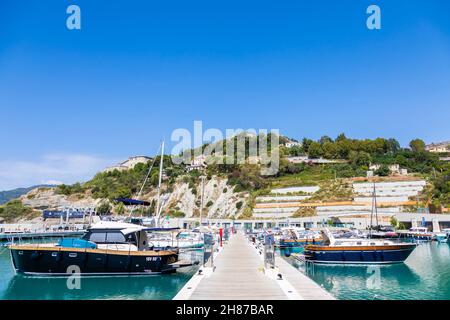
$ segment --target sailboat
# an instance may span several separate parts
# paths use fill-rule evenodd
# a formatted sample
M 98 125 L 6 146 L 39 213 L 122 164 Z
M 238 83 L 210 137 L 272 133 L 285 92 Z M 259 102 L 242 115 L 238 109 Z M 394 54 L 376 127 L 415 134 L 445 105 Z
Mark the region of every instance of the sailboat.
M 381 239 L 372 239 L 372 223 L 374 211 L 375 211 L 377 224 L 378 226 L 378 219 L 376 207 L 376 188 L 374 182 L 373 205 L 371 216 L 371 222 L 368 239 L 358 238 L 342 238 L 336 239 L 327 227 L 323 232 L 324 245 L 307 245 L 304 252 L 305 260 L 316 263 L 329 264 L 388 264 L 403 263 L 417 246 L 415 243 L 396 243 L 392 241 Z

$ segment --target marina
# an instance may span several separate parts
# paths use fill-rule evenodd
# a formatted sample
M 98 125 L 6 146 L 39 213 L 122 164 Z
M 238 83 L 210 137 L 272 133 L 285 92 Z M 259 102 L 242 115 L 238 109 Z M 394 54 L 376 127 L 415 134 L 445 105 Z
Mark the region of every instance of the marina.
M 404 263 L 384 265 L 351 265 L 333 264 L 329 265 L 313 264 L 297 259 L 295 255 L 304 253 L 305 246 L 283 248 L 275 255 L 275 268 L 271 269 L 265 265 L 263 243 L 250 235 L 246 237 L 242 229 L 231 235 L 221 248 L 219 241 L 215 244 L 212 262 L 210 258 L 201 263 L 182 268 L 171 274 L 150 276 L 131 276 L 85 277 L 81 278 L 81 290 L 71 290 L 67 288 L 67 277 L 40 277 L 17 274 L 12 264 L 9 249 L 4 247 L 0 249 L 0 299 L 173 299 L 177 300 L 220 299 L 301 300 L 358 299 L 450 299 L 450 274 L 448 268 L 450 261 L 450 244 L 436 241 L 421 242 Z M 205 258 L 205 249 L 193 249 L 180 252 L 180 260 L 201 261 Z
M 147 159 L 149 166 L 141 172 L 142 180 L 139 187 L 125 196 L 114 196 L 102 205 L 80 208 L 59 206 L 56 210 L 42 210 L 42 216 L 29 223 L 0 224 L 0 265 L 2 269 L 0 292 L 1 299 L 119 299 L 226 300 L 290 300 L 409 299 L 396 289 L 395 281 L 411 284 L 412 299 L 450 299 L 448 289 L 433 295 L 428 291 L 429 273 L 438 272 L 432 279 L 440 279 L 440 284 L 447 284 L 450 279 L 448 268 L 450 215 L 405 212 L 402 207 L 416 204 L 409 198 L 424 190 L 425 180 L 408 180 L 401 182 L 375 183 L 352 183 L 354 196 L 352 201 L 335 201 L 307 202 L 322 188 L 317 186 L 294 186 L 269 190 L 274 196 L 256 197 L 253 212 L 255 216 L 249 219 L 216 219 L 204 214 L 205 175 L 190 177 L 201 181 L 197 216 L 183 217 L 179 211 L 183 198 L 169 200 L 173 191 L 163 190 L 165 140 L 161 140 L 159 161 Z M 155 188 L 152 201 L 142 192 L 151 177 Z M 291 216 L 305 206 L 316 211 L 299 218 Z M 432 270 L 423 269 L 415 273 L 410 265 L 424 263 L 423 258 Z M 44 292 L 25 289 L 31 284 L 38 288 L 46 284 Z M 228 187 L 221 189 L 215 185 L 211 191 L 224 194 L 228 192 Z M 421 278 L 425 288 L 417 289 L 416 278 Z M 206 208 L 220 205 L 210 200 L 206 204 Z M 243 203 L 235 202 L 235 209 L 241 208 Z M 105 175 L 118 175 L 117 170 Z

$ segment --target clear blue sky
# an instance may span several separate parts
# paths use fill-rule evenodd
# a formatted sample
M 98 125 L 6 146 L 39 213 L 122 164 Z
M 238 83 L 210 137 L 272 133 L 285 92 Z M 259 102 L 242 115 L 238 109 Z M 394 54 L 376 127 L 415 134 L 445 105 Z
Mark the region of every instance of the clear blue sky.
M 294 0 L 207 0 L 121 1 L 64 0 L 30 1 L 2 0 L 0 4 L 0 151 L 0 190 L 8 188 L 53 180 L 69 183 L 87 178 L 99 168 L 135 154 L 154 154 L 162 137 L 168 140 L 175 128 L 192 129 L 194 120 L 203 120 L 205 128 L 277 128 L 286 136 L 318 138 L 325 134 L 334 137 L 341 132 L 355 138 L 395 137 L 405 146 L 411 138 L 420 137 L 429 142 L 450 139 L 450 2 L 446 0 L 389 1 L 375 0 L 310 1 Z M 382 9 L 382 29 L 374 31 L 366 29 L 366 8 L 374 2 Z M 72 3 L 81 7 L 82 30 L 69 31 L 66 27 L 66 9 Z

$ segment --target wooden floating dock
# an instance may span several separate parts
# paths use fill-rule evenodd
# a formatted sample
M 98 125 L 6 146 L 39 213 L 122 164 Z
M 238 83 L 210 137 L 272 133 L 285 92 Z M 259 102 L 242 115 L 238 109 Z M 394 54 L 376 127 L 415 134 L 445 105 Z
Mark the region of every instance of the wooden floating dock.
M 202 274 L 195 274 L 173 299 L 176 300 L 279 300 L 296 299 L 333 300 L 334 298 L 321 287 L 281 258 L 276 258 L 276 263 L 282 276 L 281 280 L 272 274 L 265 273 L 263 260 L 262 256 L 254 246 L 248 242 L 242 233 L 237 233 L 231 237 L 229 243 L 214 257 L 214 269 L 202 267 Z

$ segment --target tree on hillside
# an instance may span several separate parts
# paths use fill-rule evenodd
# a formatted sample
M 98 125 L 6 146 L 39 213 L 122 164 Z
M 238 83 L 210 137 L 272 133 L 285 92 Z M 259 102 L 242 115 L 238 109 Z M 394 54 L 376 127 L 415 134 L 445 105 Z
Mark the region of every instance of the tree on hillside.
M 303 149 L 303 148 L 299 146 L 295 146 L 293 147 L 288 149 L 288 154 L 291 156 L 300 156 L 304 154 Z
M 336 144 L 338 142 L 347 140 L 347 138 L 344 133 L 340 133 L 335 140 Z
M 331 142 L 325 142 L 322 146 L 324 159 L 325 158 L 328 159 L 334 159 L 338 157 L 338 150 L 336 144 Z
M 319 141 L 322 145 L 326 143 L 332 143 L 334 142 L 329 136 L 325 135 L 321 137 Z
M 398 152 L 401 148 L 399 142 L 395 139 L 391 138 L 386 141 L 387 149 L 387 151 L 394 154 Z
M 349 155 L 349 159 L 352 165 L 357 166 L 369 166 L 372 160 L 372 158 L 370 154 L 366 152 L 362 151 L 359 152 L 355 151 L 350 151 Z
M 302 146 L 305 153 L 309 153 L 309 148 L 311 144 L 312 142 L 313 144 L 313 140 L 307 138 L 303 138 L 302 142 Z
M 390 174 L 390 170 L 388 166 L 384 164 L 382 165 L 381 165 L 379 169 L 377 169 L 374 173 L 379 176 L 389 176 Z
M 413 152 L 417 153 L 425 151 L 425 146 L 426 146 L 424 141 L 420 139 L 413 139 L 409 144 L 410 147 Z
M 346 139 L 342 139 L 336 142 L 336 144 L 339 157 L 339 158 L 348 159 L 350 151 L 355 150 L 355 144 L 350 140 Z

